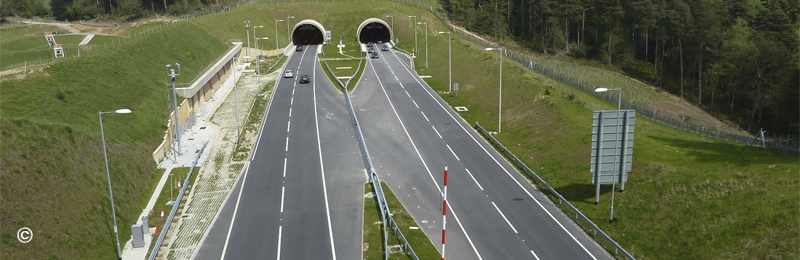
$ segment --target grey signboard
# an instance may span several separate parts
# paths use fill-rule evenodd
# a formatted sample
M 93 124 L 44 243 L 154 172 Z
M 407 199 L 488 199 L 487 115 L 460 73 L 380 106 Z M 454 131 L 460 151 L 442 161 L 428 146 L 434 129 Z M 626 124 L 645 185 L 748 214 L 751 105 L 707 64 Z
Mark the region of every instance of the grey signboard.
M 621 170 L 616 171 L 617 179 L 618 183 L 622 183 L 621 190 L 624 190 L 624 183 L 627 182 L 627 174 L 631 169 L 631 165 L 633 149 L 635 114 L 635 110 L 622 110 L 618 116 L 618 110 L 606 110 L 604 111 L 594 111 L 592 133 L 591 160 L 590 170 L 593 176 L 592 181 L 593 185 L 599 177 L 599 184 L 612 184 L 615 166 L 620 166 Z

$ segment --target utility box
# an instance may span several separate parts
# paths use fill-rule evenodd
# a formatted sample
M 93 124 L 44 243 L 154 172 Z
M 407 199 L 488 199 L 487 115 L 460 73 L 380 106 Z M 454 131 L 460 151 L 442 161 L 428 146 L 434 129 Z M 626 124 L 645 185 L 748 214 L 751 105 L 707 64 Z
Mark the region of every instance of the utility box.
M 132 237 L 132 245 L 135 249 L 136 248 L 144 247 L 144 238 L 143 227 L 141 224 L 131 225 Z
M 149 227 L 148 218 L 147 216 L 143 216 L 141 217 L 141 221 L 143 228 L 144 235 L 145 234 L 149 234 Z

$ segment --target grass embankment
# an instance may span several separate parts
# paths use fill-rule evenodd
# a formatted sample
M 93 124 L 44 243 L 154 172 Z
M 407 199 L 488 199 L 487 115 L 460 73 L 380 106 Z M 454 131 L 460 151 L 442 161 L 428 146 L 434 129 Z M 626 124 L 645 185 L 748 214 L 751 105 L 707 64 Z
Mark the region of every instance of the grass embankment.
M 276 81 L 273 80 L 265 84 L 259 92 L 258 96 L 256 97 L 247 119 L 242 128 L 242 132 L 245 136 L 252 135 L 257 135 L 263 117 L 269 104 L 271 96 L 271 93 L 275 85 Z M 251 152 L 254 147 L 254 142 L 258 139 L 254 138 L 243 138 L 240 144 L 236 145 L 235 151 L 232 157 L 232 161 L 243 161 L 250 157 Z
M 172 169 L 166 183 L 158 194 L 158 197 L 152 209 L 148 214 L 149 227 L 158 227 L 157 233 L 153 234 L 154 238 L 149 246 L 148 255 L 152 250 L 156 240 L 163 228 L 167 218 L 168 218 L 173 206 L 171 205 L 165 205 L 170 201 L 175 201 L 180 191 L 177 186 L 179 181 L 183 189 L 183 182 L 188 173 L 191 168 L 186 167 Z M 196 167 L 193 172 L 188 186 L 186 186 L 185 192 L 180 206 L 170 227 L 176 227 L 178 221 L 181 217 L 185 204 L 198 176 L 200 171 L 200 167 Z M 162 209 L 164 212 L 165 221 L 160 220 L 161 213 Z M 160 169 L 161 174 L 156 177 L 160 178 L 165 171 Z
M 0 47 L 0 56 L 2 56 L 0 63 L 0 70 L 17 69 L 24 67 L 26 61 L 29 66 L 52 63 L 54 54 L 53 50 L 49 45 L 45 37 L 45 32 L 55 32 L 54 37 L 56 43 L 60 44 L 67 55 L 67 59 L 76 58 L 78 50 L 78 45 L 83 39 L 85 35 L 63 35 L 70 33 L 58 27 L 45 25 L 32 25 L 30 26 L 16 26 L 0 29 Z M 97 47 L 102 50 L 103 48 L 102 42 L 109 41 L 108 48 L 111 48 L 111 40 L 115 40 L 120 37 L 110 36 L 96 36 L 91 42 L 90 47 L 93 49 L 89 50 L 84 46 L 81 51 L 81 56 L 95 52 L 94 44 L 98 43 L 98 37 L 103 40 Z
M 406 210 L 390 189 L 385 183 L 380 182 L 386 197 L 387 203 L 399 228 L 408 241 L 411 247 L 420 259 L 438 259 L 441 255 L 421 229 L 411 229 L 411 227 L 420 227 Z M 380 209 L 378 205 L 376 196 L 369 198 L 365 198 L 363 229 L 364 250 L 363 259 L 368 260 L 384 259 L 384 252 L 383 235 Z M 390 228 L 389 247 L 400 245 L 402 249 L 403 242 L 394 234 L 394 230 Z M 398 252 L 391 254 L 389 259 L 413 259 L 411 255 Z M 374 193 L 373 188 L 371 183 L 365 183 L 365 194 Z
M 360 78 L 366 65 L 366 54 L 362 54 L 359 43 L 354 41 L 349 43 L 345 43 L 345 48 L 341 49 L 345 55 L 339 53 L 338 48 L 334 45 L 325 45 L 323 48 L 325 55 L 321 56 L 320 60 L 328 65 L 332 74 L 325 68 L 325 64 L 322 64 L 324 70 L 329 79 L 337 88 L 340 87 L 336 81 L 336 77 L 353 77 L 351 81 L 349 78 L 342 78 L 338 79 L 344 84 L 347 84 L 348 93 L 352 91 Z M 348 80 L 350 81 L 348 85 Z
M 633 167 L 624 193 L 617 193 L 615 200 L 615 224 L 608 224 L 611 185 L 602 187 L 600 205 L 594 205 L 594 188 L 589 170 L 592 110 L 616 109 L 616 104 L 610 104 L 525 68 L 508 59 L 504 59 L 503 76 L 503 127 L 497 138 L 553 187 L 638 259 L 794 259 L 799 257 L 800 212 L 798 162 L 796 156 L 785 156 L 770 150 L 719 141 L 671 128 L 640 117 L 636 121 Z M 478 120 L 488 131 L 497 131 L 499 67 L 498 52 L 490 59 L 483 47 L 453 36 L 453 82 L 461 83 L 459 93 L 446 93 L 448 82 L 447 36 L 429 36 L 430 70 L 424 70 L 424 54 L 415 60 L 421 75 L 432 75 L 426 81 L 452 106 L 466 106 L 470 111 L 459 113 L 471 124 Z
M 166 78 L 165 64 L 181 62 L 183 71 L 178 81 L 189 81 L 228 47 L 195 26 L 184 23 L 121 47 L 99 51 L 94 55 L 56 62 L 39 73 L 31 73 L 24 79 L 5 79 L 2 84 L 0 129 L 2 133 L 0 171 L 0 203 L 3 209 L 0 213 L 0 255 L 10 259 L 114 259 L 116 255 L 114 234 L 97 112 L 126 108 L 131 109 L 133 114 L 107 114 L 103 117 L 118 224 L 122 243 L 130 237 L 130 229 L 152 194 L 157 173 L 150 153 L 160 142 L 166 125 L 167 113 L 163 83 Z M 34 231 L 33 240 L 25 245 L 16 240 L 16 231 L 25 225 Z

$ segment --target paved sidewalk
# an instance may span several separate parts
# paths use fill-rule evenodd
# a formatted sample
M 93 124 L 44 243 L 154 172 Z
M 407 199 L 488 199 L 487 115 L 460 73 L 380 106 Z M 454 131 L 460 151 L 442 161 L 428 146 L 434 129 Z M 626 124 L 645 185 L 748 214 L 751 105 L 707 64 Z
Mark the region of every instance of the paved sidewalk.
M 158 164 L 158 168 L 166 169 L 159 182 L 149 202 L 138 219 L 136 224 L 141 224 L 141 216 L 146 216 L 157 205 L 154 205 L 160 192 L 167 181 L 171 169 L 181 167 L 191 167 L 204 143 L 209 142 L 197 163 L 197 167 L 203 167 L 208 163 L 208 159 L 214 146 L 219 146 L 221 141 L 216 138 L 219 134 L 221 128 L 209 121 L 229 94 L 232 93 L 234 80 L 230 76 L 221 84 L 219 88 L 197 113 L 198 122 L 190 129 L 181 134 L 179 153 L 169 151 L 166 157 Z M 132 248 L 132 237 L 129 237 L 122 251 L 122 259 L 141 260 L 146 259 L 151 243 L 158 238 L 153 236 L 156 227 L 150 227 L 150 231 L 145 234 L 145 246 L 140 248 Z M 241 71 L 250 64 L 246 63 L 237 67 L 236 78 L 242 78 Z M 181 218 L 176 216 L 168 233 L 177 228 Z M 197 181 L 201 180 L 205 168 L 201 168 Z M 169 240 L 169 235 L 162 245 L 162 251 L 167 251 L 163 249 Z M 239 99 L 243 98 L 241 91 L 242 86 L 240 86 Z M 241 114 L 243 103 L 239 102 Z M 119 228 L 131 228 L 128 226 L 120 226 Z M 191 194 L 185 194 L 184 197 L 191 197 Z M 192 201 L 184 199 L 187 204 Z M 164 252 L 158 252 L 161 257 Z

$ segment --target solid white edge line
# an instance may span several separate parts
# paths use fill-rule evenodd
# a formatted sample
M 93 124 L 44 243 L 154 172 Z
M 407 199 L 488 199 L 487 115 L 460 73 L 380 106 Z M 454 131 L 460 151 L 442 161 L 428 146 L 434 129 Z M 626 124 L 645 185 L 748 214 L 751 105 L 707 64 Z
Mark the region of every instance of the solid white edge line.
M 455 157 L 458 161 L 460 161 L 459 157 L 456 154 L 451 148 L 449 145 L 450 144 L 446 144 L 447 147 Z
M 279 227 L 278 241 L 277 252 L 277 259 L 280 260 L 281 256 L 281 249 L 282 231 L 282 225 L 280 226 Z
M 319 127 L 318 123 L 319 119 L 317 112 L 316 87 L 316 80 L 313 84 L 314 94 L 314 102 L 315 121 L 317 140 L 318 146 L 319 158 L 323 188 L 323 192 L 324 196 L 329 235 L 330 239 L 330 243 L 332 252 L 332 259 L 336 260 L 336 255 L 335 250 L 334 239 L 332 231 L 329 202 L 327 194 L 327 189 L 322 156 L 320 136 L 319 135 Z M 316 64 L 317 60 L 315 57 L 314 76 L 316 71 Z
M 540 260 L 541 259 L 537 256 L 533 250 L 530 250 L 530 251 L 535 258 L 536 260 Z
M 443 138 L 440 134 L 435 128 L 432 124 L 431 126 L 436 133 L 438 137 L 439 136 L 440 139 L 444 139 Z
M 388 96 L 388 94 L 382 84 L 382 83 L 370 60 L 369 64 L 372 68 L 377 80 L 381 87 L 388 101 L 406 134 L 422 163 L 425 169 L 428 173 L 431 179 L 435 185 L 438 191 L 443 195 L 442 191 L 438 184 L 436 180 L 433 176 L 425 161 L 421 155 L 414 142 L 404 125 L 397 112 Z M 481 256 L 470 237 L 461 223 L 457 216 L 455 211 L 452 207 L 448 201 L 448 205 L 456 220 L 460 228 L 465 235 L 465 236 L 473 250 L 477 255 L 479 260 L 483 260 Z M 402 86 L 402 82 L 400 85 Z
M 245 186 L 247 175 L 249 172 L 249 167 L 248 169 L 245 173 L 243 181 L 240 188 L 233 214 L 226 237 L 221 255 L 220 260 L 224 259 L 228 244 L 229 240 L 235 220 L 238 210 L 238 208 L 242 194 L 243 190 Z
M 466 167 L 465 169 L 470 176 L 477 185 L 481 190 L 484 190 L 480 184 L 471 173 Z
M 424 113 L 425 112 L 420 111 L 422 115 L 423 115 L 427 122 L 428 120 L 430 123 L 430 121 Z
M 412 99 L 413 104 L 414 102 L 415 107 L 419 108 L 418 104 Z
M 515 233 L 519 233 L 518 232 L 515 228 L 506 217 L 500 210 L 492 200 L 492 204 L 500 214 L 507 223 L 512 229 Z
M 284 212 L 284 208 L 285 194 L 285 186 L 282 186 L 281 198 L 281 202 L 280 211 L 282 213 Z
M 459 120 L 456 120 L 454 116 L 443 106 L 440 100 L 433 96 L 433 94 L 428 90 L 429 86 L 427 84 L 423 85 L 419 80 L 397 57 L 396 53 L 394 53 L 395 58 L 401 63 L 408 73 L 412 75 L 415 80 L 428 93 L 430 97 L 436 101 L 442 109 L 444 111 L 472 138 L 474 142 L 486 152 L 496 163 L 499 166 L 519 185 L 540 207 L 574 240 L 591 258 L 596 260 L 597 258 L 568 230 L 535 198 L 533 196 L 517 179 L 513 177 L 509 171 L 475 138 L 470 132 L 466 130 Z

